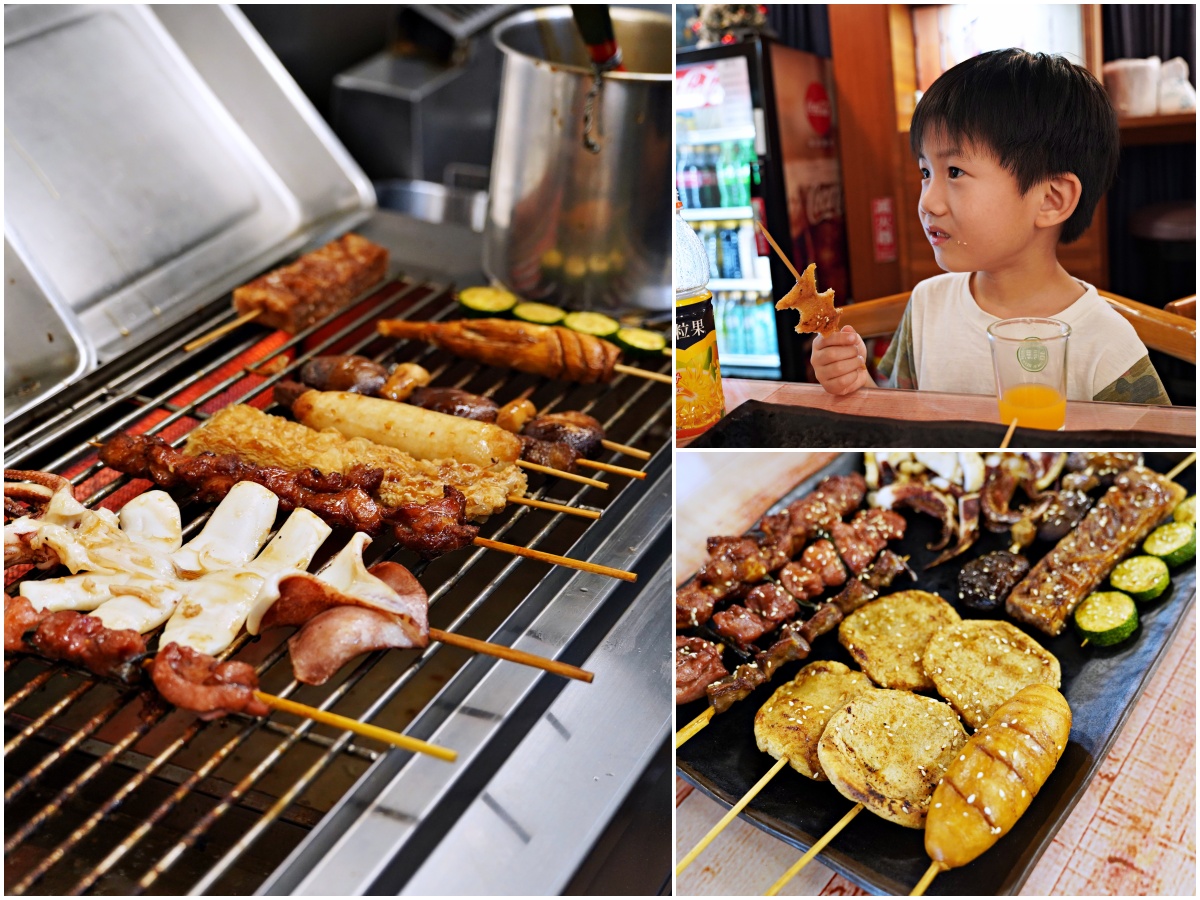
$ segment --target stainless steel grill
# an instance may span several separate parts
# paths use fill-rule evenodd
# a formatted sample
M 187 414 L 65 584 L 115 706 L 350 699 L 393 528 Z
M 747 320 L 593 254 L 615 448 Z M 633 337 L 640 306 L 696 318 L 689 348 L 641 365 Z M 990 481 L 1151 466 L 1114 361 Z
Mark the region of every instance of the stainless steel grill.
M 264 690 L 452 747 L 461 754 L 455 765 L 412 755 L 283 714 L 205 724 L 144 692 L 28 656 L 5 659 L 5 887 L 9 893 L 41 893 L 472 892 L 466 888 L 530 894 L 561 889 L 669 729 L 666 600 L 670 585 L 670 394 L 663 385 L 621 375 L 609 385 L 573 385 L 479 366 L 431 348 L 379 339 L 372 326 L 378 317 L 453 318 L 455 308 L 446 281 L 399 274 L 341 315 L 285 340 L 248 325 L 189 355 L 180 350 L 189 340 L 232 318 L 227 299 L 141 350 L 138 361 L 104 369 L 8 425 L 6 467 L 67 473 L 90 505 L 119 506 L 147 486 L 102 468 L 88 443 L 124 430 L 146 431 L 180 444 L 190 429 L 227 403 L 264 401 L 275 383 L 321 353 L 360 353 L 381 362 L 418 361 L 433 373 L 435 385 L 452 385 L 506 401 L 529 389 L 539 410 L 579 409 L 598 417 L 613 440 L 654 451 L 644 483 L 608 475 L 609 490 L 532 475 L 529 496 L 604 511 L 598 522 L 514 505 L 487 522 L 480 535 L 639 572 L 638 586 L 471 547 L 426 564 L 381 537 L 368 550 L 368 565 L 386 557 L 410 566 L 430 594 L 430 624 L 595 669 L 596 684 L 577 684 L 435 643 L 424 650 L 379 652 L 358 660 L 321 688 L 293 681 L 282 630 L 239 640 L 226 654 L 256 665 Z M 184 503 L 185 539 L 202 528 L 209 509 Z M 436 858 L 441 875 L 422 868 Z M 334 534 L 325 555 L 342 544 Z

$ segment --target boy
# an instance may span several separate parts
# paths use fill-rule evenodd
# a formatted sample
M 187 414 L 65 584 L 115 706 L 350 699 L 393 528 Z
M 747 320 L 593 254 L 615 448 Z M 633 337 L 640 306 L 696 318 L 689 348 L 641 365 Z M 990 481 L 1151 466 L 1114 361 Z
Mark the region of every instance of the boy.
M 1135 329 L 1100 297 L 1093 286 L 1072 278 L 1057 261 L 1056 245 L 1076 240 L 1090 223 L 1095 207 L 1115 178 L 1119 145 L 1117 118 L 1102 86 L 1087 70 L 1060 57 L 1009 49 L 984 53 L 955 66 L 938 78 L 916 107 L 911 126 L 911 147 L 923 174 L 919 216 L 940 267 L 948 272 L 917 284 L 881 368 L 891 387 L 983 394 L 994 394 L 995 386 L 986 329 L 995 320 L 1022 316 L 1052 317 L 1070 325 L 1068 399 L 1170 404 Z M 846 394 L 873 383 L 863 364 L 866 347 L 851 326 L 814 340 L 812 362 L 817 378 L 829 393 Z

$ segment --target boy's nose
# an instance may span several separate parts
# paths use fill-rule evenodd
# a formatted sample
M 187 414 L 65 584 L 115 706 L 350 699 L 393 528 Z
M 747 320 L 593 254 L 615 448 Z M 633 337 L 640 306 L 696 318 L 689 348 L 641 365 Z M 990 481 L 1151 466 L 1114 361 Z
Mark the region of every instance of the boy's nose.
M 935 217 L 944 215 L 947 211 L 945 200 L 945 193 L 938 178 L 934 177 L 929 179 L 927 183 L 923 186 L 918 205 L 919 214 L 923 217 L 927 215 Z

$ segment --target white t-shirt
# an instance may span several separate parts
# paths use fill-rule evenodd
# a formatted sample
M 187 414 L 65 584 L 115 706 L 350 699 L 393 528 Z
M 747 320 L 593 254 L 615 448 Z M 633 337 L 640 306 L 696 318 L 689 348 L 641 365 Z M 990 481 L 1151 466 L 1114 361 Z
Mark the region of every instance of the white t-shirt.
M 1000 319 L 980 309 L 969 290 L 970 272 L 942 274 L 920 282 L 913 290 L 906 314 L 912 349 L 913 375 L 918 389 L 956 393 L 995 394 L 995 385 L 987 327 Z M 1148 354 L 1133 327 L 1103 299 L 1092 285 L 1077 280 L 1085 294 L 1053 318 L 1067 323 L 1071 329 L 1068 354 L 1068 400 L 1091 400 Z

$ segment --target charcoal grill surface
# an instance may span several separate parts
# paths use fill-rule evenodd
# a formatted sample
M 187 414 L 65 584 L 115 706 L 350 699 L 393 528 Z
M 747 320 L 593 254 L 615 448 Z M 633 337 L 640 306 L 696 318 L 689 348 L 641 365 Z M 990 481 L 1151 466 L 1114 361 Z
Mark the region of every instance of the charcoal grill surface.
M 268 397 L 274 383 L 323 352 L 361 353 L 382 362 L 418 361 L 432 371 L 435 385 L 460 387 L 507 401 L 529 388 L 539 410 L 581 409 L 599 418 L 613 440 L 654 451 L 643 482 L 608 475 L 609 491 L 531 475 L 529 495 L 604 511 L 598 522 L 513 505 L 484 524 L 481 535 L 637 571 L 637 586 L 470 547 L 425 565 L 384 538 L 368 548 L 367 563 L 391 558 L 414 569 L 430 596 L 430 624 L 594 669 L 596 684 L 578 684 L 438 644 L 421 650 L 379 652 L 357 659 L 321 688 L 292 681 L 284 629 L 236 642 L 229 655 L 256 665 L 264 690 L 450 746 L 461 754 L 456 765 L 416 756 L 282 714 L 204 724 L 185 711 L 155 708 L 139 690 L 30 657 L 6 657 L 6 893 L 358 893 L 437 888 L 420 866 L 430 852 L 450 861 L 467 850 L 476 858 L 490 828 L 534 854 L 552 839 L 555 867 L 496 864 L 497 889 L 528 894 L 561 889 L 669 730 L 668 662 L 665 610 L 670 580 L 670 396 L 666 386 L 622 376 L 609 385 L 572 385 L 477 365 L 422 345 L 379 339 L 372 328 L 379 317 L 454 318 L 451 279 L 469 283 L 477 268 L 479 238 L 470 231 L 379 213 L 360 231 L 393 251 L 391 278 L 341 316 L 291 338 L 248 325 L 189 355 L 181 345 L 232 317 L 227 295 L 187 322 L 8 424 L 6 466 L 68 473 L 90 505 L 118 507 L 148 485 L 102 470 L 88 441 L 140 429 L 180 443 L 191 428 L 226 404 Z M 185 540 L 202 527 L 211 508 L 184 501 Z M 349 535 L 338 531 L 313 565 L 320 565 Z M 459 822 L 475 826 L 474 843 L 456 834 Z

